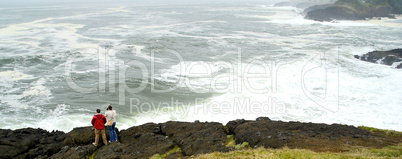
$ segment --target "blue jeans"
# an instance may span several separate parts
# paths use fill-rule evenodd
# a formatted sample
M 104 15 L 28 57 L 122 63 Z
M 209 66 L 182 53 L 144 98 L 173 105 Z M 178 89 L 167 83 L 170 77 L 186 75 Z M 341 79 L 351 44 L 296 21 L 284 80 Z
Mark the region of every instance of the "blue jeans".
M 117 135 L 115 129 L 116 122 L 113 122 L 112 126 L 108 126 L 108 128 L 110 136 L 110 142 L 118 141 L 117 140 Z

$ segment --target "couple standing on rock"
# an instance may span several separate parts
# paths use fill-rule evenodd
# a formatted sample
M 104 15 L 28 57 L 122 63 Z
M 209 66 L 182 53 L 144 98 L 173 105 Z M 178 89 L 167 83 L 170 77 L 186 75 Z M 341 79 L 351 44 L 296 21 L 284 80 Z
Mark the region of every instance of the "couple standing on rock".
M 115 119 L 116 114 L 115 110 L 112 110 L 112 106 L 110 105 L 104 110 L 106 111 L 105 116 L 102 115 L 100 109 L 97 109 L 96 112 L 97 114 L 93 117 L 91 122 L 95 129 L 95 141 L 92 145 L 96 146 L 98 145 L 99 137 L 100 132 L 102 135 L 102 139 L 104 144 L 107 145 L 107 141 L 104 128 L 106 123 L 108 127 L 110 136 L 110 140 L 109 143 L 116 141 L 117 141 L 117 135 L 115 129 L 116 122 Z

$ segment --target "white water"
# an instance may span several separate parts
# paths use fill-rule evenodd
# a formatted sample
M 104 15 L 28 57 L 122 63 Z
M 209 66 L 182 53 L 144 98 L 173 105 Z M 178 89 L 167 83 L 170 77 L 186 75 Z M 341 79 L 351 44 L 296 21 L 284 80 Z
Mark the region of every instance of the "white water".
M 77 126 L 89 126 L 94 111 L 98 108 L 102 109 L 109 104 L 114 105 L 118 115 L 118 127 L 122 129 L 149 122 L 164 122 L 169 120 L 188 121 L 215 121 L 225 124 L 229 121 L 242 118 L 251 120 L 261 116 L 267 116 L 274 120 L 348 124 L 357 126 L 362 125 L 402 131 L 402 119 L 399 114 L 402 110 L 401 86 L 402 72 L 387 66 L 360 61 L 352 57 L 374 50 L 386 50 L 400 47 L 402 34 L 400 27 L 386 25 L 344 21 L 337 23 L 323 23 L 303 19 L 298 9 L 288 7 L 274 8 L 267 4 L 249 4 L 238 2 L 240 4 L 202 5 L 129 4 L 68 6 L 28 8 L 17 8 L 20 12 L 17 19 L 2 18 L 3 23 L 0 29 L 0 60 L 2 60 L 0 72 L 0 113 L 2 121 L 1 128 L 14 129 L 28 127 L 39 127 L 44 129 L 69 131 Z M 125 75 L 125 82 L 130 88 L 138 87 L 137 81 L 142 81 L 138 68 L 128 66 L 130 61 L 136 61 L 145 65 L 148 69 L 151 80 L 146 82 L 148 88 L 136 93 L 124 92 L 126 103 L 120 106 L 119 82 L 122 62 L 128 70 Z M 70 76 L 78 86 L 85 88 L 97 88 L 94 93 L 83 93 L 73 89 L 66 79 Z M 170 93 L 156 93 L 149 90 L 151 86 L 162 88 L 175 88 Z M 144 109 L 139 112 L 130 103 L 129 98 L 137 99 L 134 104 Z M 3 14 L 14 14 L 12 9 L 2 8 Z M 73 71 L 69 75 L 65 72 L 70 61 Z M 151 72 L 150 62 L 154 62 L 154 72 Z M 178 61 L 176 54 L 183 58 Z

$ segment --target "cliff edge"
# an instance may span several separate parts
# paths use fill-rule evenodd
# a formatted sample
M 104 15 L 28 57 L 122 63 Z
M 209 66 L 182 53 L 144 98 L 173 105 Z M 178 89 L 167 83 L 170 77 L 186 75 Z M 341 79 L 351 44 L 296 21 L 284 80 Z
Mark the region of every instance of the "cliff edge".
M 330 125 L 326 124 L 293 122 L 273 121 L 266 117 L 261 117 L 254 120 L 245 120 L 241 119 L 228 122 L 225 126 L 219 123 L 213 122 L 181 122 L 171 121 L 163 123 L 149 123 L 124 130 L 118 132 L 118 136 L 119 142 L 115 142 L 104 145 L 101 144 L 96 147 L 91 144 L 94 140 L 94 133 L 92 127 L 78 127 L 67 133 L 56 131 L 50 132 L 40 129 L 27 128 L 15 130 L 0 129 L 0 158 L 4 159 L 9 158 L 87 158 L 91 157 L 98 158 L 148 158 L 158 154 L 166 157 L 164 158 L 176 158 L 196 155 L 213 152 L 225 152 L 234 150 L 233 143 L 237 144 L 248 145 L 252 148 L 262 147 L 269 148 L 280 148 L 286 146 L 290 148 L 308 149 L 319 152 L 323 151 L 338 152 L 360 147 L 375 148 L 380 148 L 390 145 L 395 145 L 401 142 L 401 137 L 393 138 L 374 134 L 369 131 L 351 126 L 335 124 Z

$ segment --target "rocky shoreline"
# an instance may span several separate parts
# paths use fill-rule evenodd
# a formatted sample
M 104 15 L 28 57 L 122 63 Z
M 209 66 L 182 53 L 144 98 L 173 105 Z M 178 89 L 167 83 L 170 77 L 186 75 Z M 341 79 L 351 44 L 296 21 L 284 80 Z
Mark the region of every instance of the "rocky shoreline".
M 394 67 L 392 68 L 402 69 L 402 49 L 392 49 L 394 50 L 382 51 L 373 51 L 360 56 L 358 55 L 354 55 L 355 58 L 360 60 L 369 62 L 373 63 L 382 64 L 390 66 Z
M 142 125 L 132 127 L 126 130 L 118 131 L 119 142 L 114 142 L 107 145 L 100 145 L 96 147 L 91 144 L 94 140 L 94 133 L 92 127 L 78 127 L 67 133 L 56 131 L 49 132 L 41 129 L 26 128 L 16 130 L 0 129 L 0 158 L 4 159 L 9 158 L 85 158 L 90 157 L 101 158 L 148 158 L 157 154 L 165 154 L 167 158 L 183 158 L 210 152 L 226 152 L 236 149 L 232 146 L 227 145 L 233 140 L 237 144 L 241 144 L 249 146 L 252 148 L 262 147 L 269 148 L 279 148 L 283 147 L 307 149 L 319 152 L 324 151 L 338 152 L 345 151 L 352 148 L 359 147 L 379 148 L 400 143 L 400 138 L 396 139 L 392 139 L 382 136 L 374 134 L 369 131 L 350 126 L 335 124 L 330 125 L 324 124 L 293 122 L 273 121 L 266 117 L 261 117 L 251 121 L 242 119 L 231 121 L 225 125 L 215 122 L 183 122 L 171 121 L 163 123 L 149 123 Z

